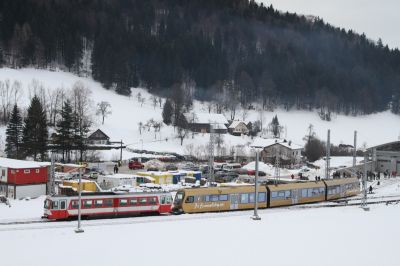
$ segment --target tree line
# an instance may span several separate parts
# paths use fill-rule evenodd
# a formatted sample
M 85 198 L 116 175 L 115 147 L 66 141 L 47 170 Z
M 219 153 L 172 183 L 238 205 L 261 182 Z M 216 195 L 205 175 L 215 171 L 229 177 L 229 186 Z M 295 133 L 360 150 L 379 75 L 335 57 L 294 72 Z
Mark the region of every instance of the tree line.
M 270 6 L 266 7 L 247 0 L 166 0 L 84 1 L 2 0 L 0 4 L 0 66 L 10 66 L 16 68 L 28 66 L 53 69 L 60 68 L 85 76 L 92 76 L 107 88 L 128 96 L 131 87 L 142 86 L 148 88 L 151 93 L 165 95 L 175 86 L 189 83 L 195 85 L 194 97 L 201 100 L 213 100 L 229 96 L 229 102 L 238 103 L 247 109 L 252 102 L 258 102 L 266 109 L 274 109 L 278 104 L 288 109 L 317 109 L 322 119 L 329 120 L 333 111 L 356 115 L 391 109 L 395 113 L 400 113 L 400 53 L 398 49 L 391 50 L 380 40 L 376 42 L 370 40 L 364 35 L 331 26 L 319 18 L 312 19 L 294 14 L 282 13 Z
M 6 146 L 5 151 L 8 158 L 21 159 L 29 157 L 35 160 L 44 160 L 48 159 L 49 151 L 53 151 L 61 156 L 60 160 L 64 162 L 70 162 L 73 160 L 83 160 L 88 147 L 87 139 L 90 128 L 93 124 L 92 110 L 94 109 L 90 89 L 80 82 L 76 82 L 70 90 L 60 89 L 49 90 L 47 95 L 43 87 L 39 82 L 35 81 L 36 89 L 32 91 L 33 95 L 29 106 L 26 111 L 20 109 L 15 101 L 7 122 L 6 137 Z M 105 118 L 111 113 L 111 106 L 107 101 L 103 101 L 97 104 L 96 110 L 96 114 L 100 116 L 103 123 Z M 52 133 L 48 134 L 51 128 Z M 72 153 L 76 150 L 76 154 Z

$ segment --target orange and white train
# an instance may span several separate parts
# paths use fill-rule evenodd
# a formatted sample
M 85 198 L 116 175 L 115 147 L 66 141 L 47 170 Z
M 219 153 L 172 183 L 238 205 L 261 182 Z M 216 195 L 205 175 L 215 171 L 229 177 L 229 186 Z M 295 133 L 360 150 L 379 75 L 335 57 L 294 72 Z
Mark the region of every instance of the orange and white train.
M 82 218 L 99 217 L 135 216 L 142 214 L 159 214 L 168 213 L 171 211 L 172 201 L 172 197 L 171 193 L 164 192 L 144 193 L 126 193 L 102 192 L 100 193 L 82 193 L 81 200 L 81 214 Z M 44 218 L 56 220 L 75 219 L 78 215 L 78 209 L 79 205 L 78 196 L 48 196 L 45 201 L 44 206 Z

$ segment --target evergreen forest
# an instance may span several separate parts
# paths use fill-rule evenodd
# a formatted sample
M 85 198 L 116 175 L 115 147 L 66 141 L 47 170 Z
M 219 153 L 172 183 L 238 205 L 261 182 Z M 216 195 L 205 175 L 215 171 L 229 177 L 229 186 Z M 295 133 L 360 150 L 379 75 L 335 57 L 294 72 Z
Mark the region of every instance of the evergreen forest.
M 371 41 L 364 35 L 334 27 L 317 18 L 279 12 L 271 6 L 267 7 L 247 0 L 47 0 L 1 0 L 0 5 L 0 66 L 17 68 L 32 67 L 47 69 L 63 69 L 84 76 L 91 76 L 106 87 L 125 95 L 130 95 L 130 87 L 144 86 L 152 93 L 168 96 L 174 86 L 183 86 L 193 98 L 205 101 L 219 99 L 238 103 L 247 109 L 254 102 L 260 103 L 264 109 L 272 109 L 278 106 L 310 110 L 317 109 L 323 117 L 331 112 L 337 112 L 354 115 L 371 113 L 390 109 L 395 113 L 400 113 L 400 52 L 396 49 L 390 49 L 381 41 Z

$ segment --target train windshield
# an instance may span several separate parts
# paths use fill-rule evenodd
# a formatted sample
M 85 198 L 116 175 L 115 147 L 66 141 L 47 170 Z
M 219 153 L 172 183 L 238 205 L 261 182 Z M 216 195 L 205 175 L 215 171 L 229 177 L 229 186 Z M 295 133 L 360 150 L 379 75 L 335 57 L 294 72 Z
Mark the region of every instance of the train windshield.
M 183 204 L 182 203 L 184 197 L 184 193 L 183 191 L 179 191 L 179 193 L 178 191 L 175 197 L 174 204 L 175 206 L 179 206 Z
M 47 199 L 46 201 L 45 199 L 44 205 L 45 210 L 46 209 L 50 209 L 51 207 L 51 200 Z

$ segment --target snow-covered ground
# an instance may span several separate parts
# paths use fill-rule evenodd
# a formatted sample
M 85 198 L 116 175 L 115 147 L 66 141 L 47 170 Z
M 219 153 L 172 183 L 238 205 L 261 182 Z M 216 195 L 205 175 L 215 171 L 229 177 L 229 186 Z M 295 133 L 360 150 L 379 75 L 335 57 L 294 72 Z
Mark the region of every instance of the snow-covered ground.
M 59 88 L 70 89 L 76 81 L 80 81 L 92 91 L 93 111 L 98 102 L 107 101 L 111 103 L 112 114 L 105 119 L 105 124 L 101 126 L 101 118 L 96 115 L 93 130 L 100 128 L 114 141 L 123 140 L 131 149 L 142 149 L 156 151 L 166 151 L 187 154 L 206 155 L 209 138 L 209 134 L 195 134 L 193 139 L 191 133 L 181 146 L 173 127 L 164 125 L 161 129 L 161 133 L 156 133 L 152 130 L 140 133 L 138 123 L 145 123 L 150 119 L 157 121 L 162 121 L 161 113 L 162 109 L 159 105 L 153 106 L 150 93 L 143 89 L 133 89 L 131 97 L 122 96 L 105 89 L 98 83 L 89 78 L 82 78 L 70 73 L 32 69 L 15 69 L 1 68 L 0 73 L 0 80 L 21 81 L 23 92 L 18 105 L 26 108 L 29 103 L 29 98 L 33 91 L 29 89 L 32 79 L 42 83 L 45 89 L 50 91 Z M 264 112 L 265 124 L 269 123 L 276 114 L 280 122 L 287 130 L 285 138 L 304 146 L 303 138 L 306 134 L 309 124 L 313 124 L 316 134 L 322 139 L 326 138 L 327 130 L 331 128 L 331 142 L 337 145 L 341 143 L 353 144 L 353 131 L 358 130 L 358 144 L 371 146 L 397 140 L 400 132 L 400 116 L 385 112 L 365 116 L 351 117 L 353 116 L 336 115 L 331 122 L 321 121 L 316 112 L 300 111 L 296 110 L 288 111 L 278 109 L 273 112 Z M 238 137 L 227 134 L 224 138 L 223 146 L 228 154 L 233 146 L 250 144 L 252 140 L 247 137 Z M 207 104 L 195 101 L 194 106 L 194 112 L 207 112 Z M 105 159 L 119 159 L 119 150 L 103 152 Z M 249 110 L 246 120 L 251 121 L 257 120 L 259 116 L 258 112 Z M 139 93 L 146 99 L 142 107 L 135 96 Z M 129 152 L 123 152 L 124 160 L 133 156 Z M 0 135 L 4 145 L 4 126 L 0 130 Z M 242 116 L 239 110 L 237 118 Z
M 67 222 L 26 225 L 0 225 L 1 265 L 13 266 L 28 265 L 49 265 L 67 266 L 72 264 L 104 266 L 115 265 L 231 265 L 289 265 L 321 266 L 356 265 L 374 266 L 378 265 L 397 266 L 400 261 L 397 251 L 400 237 L 400 228 L 398 224 L 400 217 L 400 205 L 387 205 L 370 205 L 371 209 L 368 213 L 357 207 L 349 207 L 306 209 L 273 208 L 260 211 L 261 221 L 253 221 L 250 217 L 253 211 L 173 216 L 144 217 L 83 221 L 84 233 L 75 234 L 76 222 Z M 40 209 L 42 198 L 29 201 L 13 202 L 11 208 L 0 205 L 0 218 L 6 217 L 9 209 L 14 208 L 32 215 L 34 209 Z M 383 180 L 382 187 L 386 193 L 400 193 L 400 179 Z M 377 193 L 381 188 L 376 188 Z

